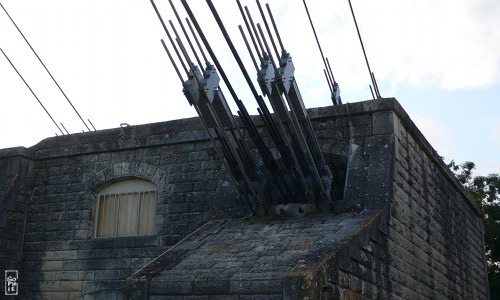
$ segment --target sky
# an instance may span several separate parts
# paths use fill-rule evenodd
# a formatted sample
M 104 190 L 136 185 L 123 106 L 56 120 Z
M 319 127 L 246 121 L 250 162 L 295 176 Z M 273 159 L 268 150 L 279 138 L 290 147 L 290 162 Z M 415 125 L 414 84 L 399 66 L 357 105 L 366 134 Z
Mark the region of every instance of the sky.
M 371 66 L 383 97 L 395 97 L 445 161 L 476 162 L 476 176 L 500 172 L 500 26 L 500 2 L 496 0 L 378 0 L 351 0 Z M 78 1 L 56 0 L 0 0 L 87 124 L 89 119 L 98 130 L 119 127 L 121 123 L 136 125 L 196 116 L 183 95 L 180 81 L 159 40 L 167 38 L 149 0 L 94 0 Z M 369 88 L 370 80 L 347 0 L 316 1 L 308 0 L 308 5 L 324 53 L 329 59 L 344 102 L 357 102 L 372 99 Z M 330 92 L 324 78 L 322 61 L 301 0 L 261 0 L 270 4 L 286 50 L 291 53 L 295 67 L 295 76 L 306 107 L 331 106 Z M 0 148 L 20 146 L 29 147 L 60 132 L 5 58 L 0 53 Z M 0 9 L 0 48 L 5 52 L 57 123 L 62 123 L 71 134 L 87 130 L 4 12 Z M 237 93 L 252 114 L 257 114 L 255 101 L 204 0 L 187 0 Z M 237 27 L 244 24 L 235 1 L 212 0 L 249 72 L 254 77 L 255 71 Z M 165 21 L 175 19 L 167 0 L 157 0 L 156 4 Z M 262 23 L 255 1 L 241 0 L 243 5 L 248 5 L 255 22 Z M 183 20 L 186 14 L 179 0 L 173 1 Z M 236 107 L 229 101 L 234 113 Z

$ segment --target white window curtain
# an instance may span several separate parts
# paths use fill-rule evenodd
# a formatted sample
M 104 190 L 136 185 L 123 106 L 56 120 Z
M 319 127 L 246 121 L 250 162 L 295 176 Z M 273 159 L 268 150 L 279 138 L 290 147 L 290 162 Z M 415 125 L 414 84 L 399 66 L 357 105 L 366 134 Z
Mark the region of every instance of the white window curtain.
M 95 237 L 112 237 L 129 236 L 150 235 L 154 233 L 154 222 L 156 214 L 156 199 L 157 195 L 155 190 L 148 191 L 120 193 L 100 194 L 96 196 L 97 208 Z

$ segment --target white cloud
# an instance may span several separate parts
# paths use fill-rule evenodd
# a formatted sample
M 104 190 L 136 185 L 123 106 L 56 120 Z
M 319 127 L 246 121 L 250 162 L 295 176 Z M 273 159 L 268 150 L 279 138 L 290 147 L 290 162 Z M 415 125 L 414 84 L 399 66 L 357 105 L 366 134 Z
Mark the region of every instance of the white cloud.
M 403 1 L 376 1 L 360 0 L 353 3 L 373 71 L 382 79 L 419 86 L 431 84 L 450 89 L 484 87 L 498 82 L 500 61 L 500 34 L 497 29 L 500 25 L 500 2 L 488 0 L 467 0 L 457 1 L 435 0 Z M 364 64 L 349 10 L 336 3 L 335 10 L 343 12 L 338 18 L 345 21 L 329 22 L 327 31 L 331 33 L 327 46 L 336 53 L 342 53 L 342 49 L 349 49 L 355 56 L 344 55 L 337 61 L 342 69 L 360 70 L 364 74 Z M 321 11 L 326 14 L 332 9 L 325 9 Z M 357 81 L 364 77 L 357 77 Z
M 379 82 L 392 82 L 388 86 L 409 85 L 422 88 L 435 87 L 452 90 L 488 87 L 500 83 L 500 31 L 496 30 L 500 27 L 500 2 L 493 0 L 469 0 L 451 1 L 443 0 L 379 1 L 358 0 L 352 1 L 371 67 Z M 343 2 L 307 1 L 325 55 L 329 57 L 336 78 L 345 94 L 356 94 L 355 100 L 362 100 L 358 94 L 360 90 L 366 91 L 370 81 L 347 1 Z M 271 1 L 271 6 L 276 9 L 278 22 L 285 44 L 296 60 L 297 72 L 306 81 L 311 83 L 307 86 L 323 84 L 322 63 L 309 25 L 301 1 L 280 1 Z M 328 96 L 328 91 L 321 89 L 323 97 Z
M 75 3 L 66 1 L 3 0 L 4 4 L 85 119 L 90 118 L 98 129 L 115 127 L 122 122 L 137 124 L 191 116 L 195 114 L 182 95 L 180 83 L 159 42 L 165 35 L 149 1 L 87 1 Z M 422 87 L 431 86 L 452 89 L 482 87 L 497 83 L 499 79 L 500 62 L 500 2 L 493 0 L 462 0 L 458 1 L 436 0 L 381 1 L 352 0 L 372 68 L 379 82 L 395 91 L 400 84 Z M 329 59 L 344 100 L 365 100 L 371 97 L 368 88 L 370 82 L 347 1 L 310 1 L 308 3 L 324 53 Z M 306 107 L 331 105 L 328 88 L 323 75 L 323 65 L 302 2 L 298 0 L 269 0 L 286 49 L 293 55 L 296 71 L 296 75 Z M 4 14 L 0 12 L 0 47 L 6 50 L 58 122 L 63 122 L 70 132 L 78 132 L 84 127 L 41 67 Z M 17 119 L 22 121 L 26 137 L 34 130 L 22 112 L 27 105 L 35 110 L 34 118 L 45 127 L 45 136 L 53 135 L 54 127 L 4 59 L 0 56 L 0 78 L 12 81 L 0 90 L 0 98 L 9 101 L 10 119 L 0 119 L 0 128 L 7 128 Z M 248 106 L 250 112 L 255 114 L 255 102 L 204 1 L 189 2 L 239 96 Z M 251 77 L 255 79 L 255 72 L 237 28 L 237 24 L 243 24 L 235 1 L 213 0 L 234 43 L 245 61 Z M 174 18 L 166 1 L 156 1 L 165 21 Z M 249 6 L 256 22 L 260 18 L 254 1 L 244 0 L 243 4 Z M 13 139 L 11 131 L 1 134 L 2 140 Z M 174 0 L 183 18 L 184 14 L 180 1 Z M 390 96 L 390 90 L 383 90 L 381 94 Z
M 383 78 L 419 86 L 427 84 L 436 84 L 445 89 L 474 88 L 487 86 L 498 82 L 500 61 L 500 35 L 497 29 L 500 25 L 500 4 L 489 0 L 464 0 L 460 1 L 431 0 L 395 2 L 386 0 L 382 4 L 378 1 L 365 9 L 375 11 L 375 5 L 383 5 L 385 9 L 377 10 L 376 18 L 367 13 L 365 21 L 367 41 L 375 48 L 374 64 Z

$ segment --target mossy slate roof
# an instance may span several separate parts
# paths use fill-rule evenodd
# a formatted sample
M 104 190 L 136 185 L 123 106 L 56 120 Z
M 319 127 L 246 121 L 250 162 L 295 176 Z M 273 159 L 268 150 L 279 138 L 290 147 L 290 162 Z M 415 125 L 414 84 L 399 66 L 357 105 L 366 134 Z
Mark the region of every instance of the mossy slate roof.
M 217 294 L 221 295 L 242 294 L 281 294 L 283 290 L 283 279 L 285 274 L 321 261 L 335 255 L 340 246 L 347 243 L 380 216 L 380 211 L 365 211 L 358 214 L 346 213 L 338 215 L 328 214 L 316 214 L 298 218 L 282 219 L 256 219 L 250 218 L 214 221 L 208 222 L 188 237 L 169 249 L 132 277 L 138 278 L 149 278 L 149 295 L 188 295 Z

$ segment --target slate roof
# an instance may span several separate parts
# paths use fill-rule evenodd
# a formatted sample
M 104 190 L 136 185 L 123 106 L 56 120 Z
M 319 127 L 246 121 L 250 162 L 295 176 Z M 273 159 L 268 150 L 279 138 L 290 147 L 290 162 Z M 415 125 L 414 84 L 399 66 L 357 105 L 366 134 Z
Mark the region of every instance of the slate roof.
M 149 285 L 149 295 L 187 295 L 218 294 L 222 295 L 241 294 L 282 294 L 284 274 L 320 259 L 327 254 L 333 255 L 338 246 L 349 241 L 379 215 L 381 211 L 366 211 L 359 214 L 347 213 L 338 215 L 326 214 L 316 214 L 299 218 L 285 219 L 237 219 L 209 222 L 182 241 L 168 250 L 133 276 L 134 278 L 147 277 L 152 278 Z

